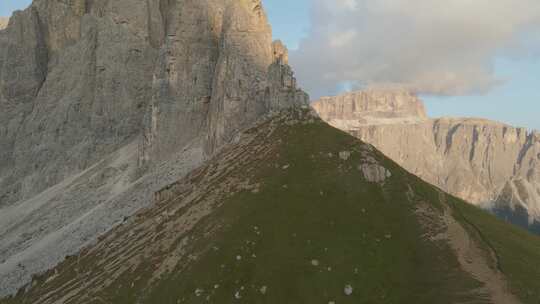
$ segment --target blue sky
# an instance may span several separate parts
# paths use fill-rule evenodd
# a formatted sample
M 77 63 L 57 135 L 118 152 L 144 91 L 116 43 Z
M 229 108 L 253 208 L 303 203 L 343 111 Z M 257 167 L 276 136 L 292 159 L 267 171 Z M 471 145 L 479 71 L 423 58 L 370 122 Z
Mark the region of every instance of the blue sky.
M 28 6 L 31 2 L 31 0 L 1 0 L 0 3 L 0 16 L 10 16 L 13 11 L 19 9 L 23 9 Z
M 309 30 L 310 25 L 309 8 L 309 0 L 263 0 L 263 2 L 273 30 L 274 38 L 283 40 L 285 42 L 289 49 L 296 49 L 301 38 L 306 36 Z
M 431 116 L 469 116 L 493 119 L 517 126 L 540 130 L 540 60 L 536 59 L 520 60 L 509 60 L 499 59 L 495 65 L 496 74 L 509 80 L 502 85 L 495 88 L 485 95 L 471 96 L 439 97 L 424 97 Z
M 495 87 L 486 93 L 477 95 L 444 97 L 436 96 L 421 96 L 425 102 L 430 116 L 434 117 L 447 116 L 472 117 L 486 118 L 500 121 L 517 126 L 540 130 L 540 62 L 539 57 L 527 56 L 508 56 L 496 58 L 494 67 L 496 77 L 505 80 L 502 84 Z M 273 29 L 274 38 L 284 40 L 292 51 L 297 48 L 301 40 L 307 36 L 310 28 L 310 0 L 263 0 Z
M 437 96 L 422 96 L 426 102 L 429 114 L 434 117 L 443 116 L 455 116 L 482 117 L 497 120 L 518 126 L 540 130 L 540 61 L 539 56 L 512 56 L 496 58 L 495 73 L 498 78 L 505 79 L 504 83 L 481 95 L 441 97 Z M 283 40 L 292 49 L 296 49 L 302 39 L 307 36 L 311 26 L 310 15 L 310 0 L 263 0 L 266 9 L 273 28 L 274 38 Z M 32 1 L 28 0 L 0 0 L 0 16 L 10 16 L 13 10 L 25 8 Z

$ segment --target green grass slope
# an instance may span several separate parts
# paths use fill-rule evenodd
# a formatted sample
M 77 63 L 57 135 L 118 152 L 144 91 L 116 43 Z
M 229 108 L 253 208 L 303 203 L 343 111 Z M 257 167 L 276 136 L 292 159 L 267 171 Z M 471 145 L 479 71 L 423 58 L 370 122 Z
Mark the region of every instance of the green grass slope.
M 441 200 L 441 191 L 406 172 L 380 153 L 351 136 L 301 112 L 265 122 L 246 132 L 240 143 L 225 149 L 210 163 L 158 195 L 155 206 L 138 214 L 103 237 L 99 243 L 68 259 L 54 270 L 35 278 L 31 286 L 12 298 L 0 300 L 1 304 L 28 303 L 325 303 L 491 303 L 490 295 L 480 292 L 484 284 L 464 269 L 447 241 L 430 238 L 441 226 L 440 217 L 447 209 L 486 252 L 486 260 L 494 252 L 492 263 L 494 270 L 504 273 L 512 292 L 524 303 L 539 304 L 540 298 L 540 238 L 513 227 L 478 209 L 449 196 Z M 359 166 L 369 160 L 374 160 L 391 172 L 391 177 L 380 183 L 368 182 Z M 420 217 L 418 211 L 421 204 L 432 210 L 432 218 Z M 345 151 L 352 153 L 349 158 L 338 155 Z

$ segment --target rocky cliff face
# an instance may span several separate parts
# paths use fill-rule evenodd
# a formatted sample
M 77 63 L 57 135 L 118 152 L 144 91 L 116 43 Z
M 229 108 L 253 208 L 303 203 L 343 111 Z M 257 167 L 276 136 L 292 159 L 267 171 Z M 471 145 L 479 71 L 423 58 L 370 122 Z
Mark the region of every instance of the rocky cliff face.
M 172 3 L 164 11 L 168 12 L 166 20 L 166 40 L 157 60 L 157 66 L 152 89 L 152 98 L 145 122 L 145 127 L 142 160 L 146 162 L 152 158 L 162 159 L 181 146 L 185 145 L 198 136 L 206 136 L 206 151 L 210 153 L 227 141 L 231 140 L 234 134 L 269 111 L 293 105 L 307 104 L 308 100 L 307 95 L 296 88 L 295 84 L 289 85 L 282 80 L 288 78 L 294 79 L 292 72 L 280 54 L 272 52 L 275 48 L 271 41 L 271 31 L 260 1 L 245 0 L 233 1 L 200 1 L 195 4 L 189 1 L 184 4 Z
M 309 97 L 297 88 L 292 71 L 288 66 L 286 48 L 279 42 L 272 43 L 271 30 L 259 0 L 152 0 L 148 1 L 128 0 L 34 0 L 29 8 L 14 13 L 7 28 L 0 32 L 0 216 L 3 220 L 0 225 L 0 293 L 13 291 L 34 272 L 41 271 L 92 240 L 122 219 L 146 204 L 151 193 L 198 165 L 234 138 L 236 133 L 266 114 L 285 108 L 306 105 Z
M 333 98 L 325 98 L 312 104 L 323 119 L 336 127 L 340 128 L 373 145 L 414 174 L 454 195 L 475 204 L 494 209 L 506 218 L 511 219 L 516 212 L 525 216 L 516 222 L 527 225 L 540 220 L 540 133 L 512 127 L 496 122 L 480 119 L 454 118 L 429 119 L 425 116 L 421 102 L 411 93 L 381 92 L 360 92 Z M 371 119 L 373 110 L 369 108 L 373 103 L 381 105 L 375 109 L 386 113 L 377 115 L 391 119 Z M 407 113 L 408 119 L 402 120 L 403 113 Z M 350 111 L 351 105 L 354 105 L 352 115 Z M 346 110 L 334 111 L 342 108 Z
M 73 0 L 69 1 L 37 0 L 28 9 L 14 14 L 11 26 L 2 33 L 0 49 L 0 104 L 2 108 L 0 141 L 1 194 L 3 204 L 30 197 L 83 169 L 142 134 L 145 140 L 140 145 L 142 161 L 161 160 L 198 137 L 207 136 L 207 154 L 232 138 L 233 134 L 262 115 L 279 106 L 275 104 L 275 96 L 286 106 L 307 101 L 306 94 L 278 80 L 293 76 L 285 62 L 273 54 L 271 31 L 259 1 L 246 0 L 212 1 L 93 1 Z
M 368 90 L 364 91 L 353 92 L 333 97 L 323 97 L 312 105 L 318 112 L 322 119 L 327 120 L 351 120 L 368 124 L 370 119 L 376 120 L 393 119 L 408 119 L 415 120 L 428 118 L 427 117 L 423 103 L 413 94 L 405 91 L 397 90 L 380 91 L 376 90 Z

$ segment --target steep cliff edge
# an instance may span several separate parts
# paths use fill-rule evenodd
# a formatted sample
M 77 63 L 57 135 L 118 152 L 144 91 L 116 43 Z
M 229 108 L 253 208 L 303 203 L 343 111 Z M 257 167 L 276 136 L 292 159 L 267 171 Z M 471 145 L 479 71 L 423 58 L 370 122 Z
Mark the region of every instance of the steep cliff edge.
M 518 224 L 536 229 L 535 222 L 540 221 L 540 134 L 519 128 L 515 128 L 496 122 L 481 119 L 463 118 L 451 118 L 429 119 L 424 115 L 422 102 L 411 93 L 390 91 L 375 92 L 369 91 L 349 94 L 334 98 L 324 98 L 312 104 L 314 109 L 330 124 L 372 144 L 412 173 L 452 194 L 472 203 L 492 209 L 502 216 Z M 377 116 L 390 119 L 371 119 L 373 110 L 369 109 L 371 104 L 379 104 L 375 109 L 384 113 Z M 349 107 L 354 104 L 354 115 L 346 114 L 331 109 Z M 407 119 L 403 119 L 403 113 L 407 113 Z
M 74 0 L 35 0 L 28 8 L 14 13 L 6 29 L 0 31 L 0 238 L 0 295 L 11 292 L 29 280 L 33 273 L 44 271 L 87 244 L 134 212 L 150 203 L 154 192 L 200 165 L 235 137 L 237 133 L 266 115 L 284 108 L 305 106 L 310 98 L 296 86 L 292 70 L 287 66 L 287 49 L 279 42 L 272 43 L 271 30 L 259 0 L 234 0 L 168 1 L 104 0 L 96 1 Z

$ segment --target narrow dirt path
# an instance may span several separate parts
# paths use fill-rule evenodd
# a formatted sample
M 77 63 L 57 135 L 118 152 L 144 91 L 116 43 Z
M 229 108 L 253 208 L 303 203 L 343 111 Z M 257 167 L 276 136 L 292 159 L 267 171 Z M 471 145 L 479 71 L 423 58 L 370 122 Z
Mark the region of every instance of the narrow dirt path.
M 439 192 L 439 198 L 446 208 L 442 218 L 446 226 L 446 231 L 438 237 L 446 239 L 451 247 L 455 252 L 459 262 L 463 270 L 471 274 L 474 278 L 484 284 L 477 292 L 481 295 L 485 295 L 493 304 L 515 304 L 522 303 L 508 290 L 508 285 L 504 276 L 496 267 L 489 266 L 496 261 L 496 255 L 491 249 L 487 253 L 470 235 L 460 223 L 455 220 L 451 213 L 452 212 L 448 206 L 446 199 L 446 194 Z

